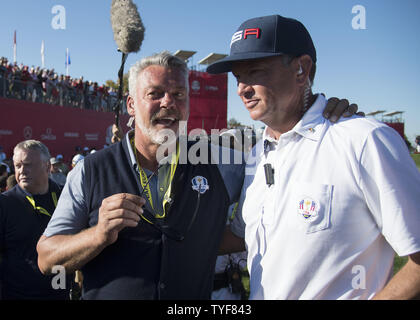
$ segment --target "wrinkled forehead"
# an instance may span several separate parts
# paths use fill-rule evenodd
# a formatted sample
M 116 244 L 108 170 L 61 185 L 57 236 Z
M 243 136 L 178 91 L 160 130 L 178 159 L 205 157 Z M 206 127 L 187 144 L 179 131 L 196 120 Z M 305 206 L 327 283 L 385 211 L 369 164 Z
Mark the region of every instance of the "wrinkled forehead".
M 188 75 L 181 68 L 171 67 L 167 67 L 156 65 L 152 65 L 147 67 L 138 74 L 138 87 L 151 87 L 149 86 L 157 87 L 169 87 L 184 88 L 188 88 Z
M 37 160 L 42 160 L 41 157 L 41 152 L 37 150 L 29 149 L 18 148 L 14 153 L 13 158 L 14 163 L 19 162 L 31 162 Z

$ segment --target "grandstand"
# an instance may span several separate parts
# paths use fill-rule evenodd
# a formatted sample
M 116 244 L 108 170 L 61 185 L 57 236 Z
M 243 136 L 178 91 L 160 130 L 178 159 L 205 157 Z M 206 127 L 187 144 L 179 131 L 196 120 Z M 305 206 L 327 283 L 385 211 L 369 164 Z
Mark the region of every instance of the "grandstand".
M 404 140 L 405 138 L 405 130 L 404 121 L 402 115 L 405 111 L 397 111 L 387 112 L 384 110 L 376 110 L 365 115 L 370 116 L 377 118 L 376 119 L 385 123 L 389 126 L 396 130 L 401 136 Z
M 49 148 L 52 155 L 63 154 L 66 161 L 70 160 L 77 146 L 100 149 L 105 145 L 110 143 L 111 133 L 111 126 L 114 121 L 113 108 L 117 100 L 115 88 L 80 78 L 76 80 L 70 76 L 58 75 L 53 69 L 49 70 L 8 63 L 7 59 L 0 58 L 0 111 L 2 115 L 0 123 L 0 144 L 10 158 L 14 146 L 20 141 L 28 139 L 35 139 L 44 142 Z M 225 129 L 227 125 L 227 74 L 217 75 L 211 75 L 202 71 L 197 71 L 197 67 L 192 64 L 189 73 L 190 95 L 190 115 L 188 125 L 188 132 L 197 128 L 203 130 L 206 134 L 210 134 L 212 129 Z M 122 111 L 120 122 L 123 131 L 127 131 L 126 124 L 128 120 L 125 103 L 128 92 L 124 92 Z M 177 50 L 174 54 L 189 63 L 196 51 Z M 226 56 L 212 53 L 200 61 L 199 65 L 206 65 Z

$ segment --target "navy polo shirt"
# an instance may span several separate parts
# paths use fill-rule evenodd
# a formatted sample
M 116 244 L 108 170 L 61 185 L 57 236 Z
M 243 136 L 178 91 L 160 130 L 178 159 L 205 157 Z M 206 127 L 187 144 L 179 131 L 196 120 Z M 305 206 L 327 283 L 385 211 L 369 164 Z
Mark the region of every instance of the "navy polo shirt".
M 120 233 L 117 241 L 106 248 L 82 268 L 84 278 L 83 299 L 210 299 L 214 269 L 218 249 L 226 220 L 226 214 L 229 204 L 235 202 L 239 196 L 244 174 L 244 164 L 213 164 L 178 164 L 174 178 L 171 198 L 173 200 L 164 223 L 184 233 L 185 239 L 181 241 L 170 239 L 142 219 L 137 228 L 124 228 Z M 99 208 L 103 199 L 113 194 L 124 192 L 140 195 L 141 190 L 128 139 L 87 157 L 70 174 L 54 215 L 44 234 L 48 237 L 58 234 L 73 234 L 97 224 Z M 198 189 L 195 184 L 200 177 L 206 178 L 207 188 Z M 151 188 L 155 189 L 159 184 L 152 183 Z M 201 192 L 199 201 L 197 195 Z
M 17 185 L 15 187 L 0 195 L 0 243 L 1 269 L 0 274 L 2 286 L 2 299 L 68 299 L 70 283 L 67 280 L 66 289 L 54 289 L 52 285 L 53 276 L 46 276 L 41 273 L 38 267 L 37 261 L 38 257 L 36 247 L 38 241 L 50 220 L 50 217 L 35 210 L 26 197 L 29 194 Z M 60 192 L 60 188 L 51 180 L 49 180 L 49 191 L 43 195 L 36 195 L 32 196 L 35 202 L 35 205 L 43 208 L 53 215 L 55 207 L 51 193 L 55 192 L 58 199 Z

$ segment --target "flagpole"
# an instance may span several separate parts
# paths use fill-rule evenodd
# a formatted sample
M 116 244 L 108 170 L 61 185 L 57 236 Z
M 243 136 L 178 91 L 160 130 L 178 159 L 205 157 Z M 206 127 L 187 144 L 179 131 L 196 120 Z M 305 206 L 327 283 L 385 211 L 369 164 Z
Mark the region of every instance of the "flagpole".
M 16 29 L 14 32 L 14 43 L 13 48 L 14 54 L 13 58 L 14 60 L 14 64 L 16 64 L 17 60 L 17 51 L 16 36 Z
M 68 48 L 66 48 L 66 76 L 70 75 L 69 74 L 69 57 Z
M 45 66 L 45 57 L 44 52 L 45 54 L 45 49 L 44 40 L 42 40 L 41 49 L 41 64 L 43 69 Z

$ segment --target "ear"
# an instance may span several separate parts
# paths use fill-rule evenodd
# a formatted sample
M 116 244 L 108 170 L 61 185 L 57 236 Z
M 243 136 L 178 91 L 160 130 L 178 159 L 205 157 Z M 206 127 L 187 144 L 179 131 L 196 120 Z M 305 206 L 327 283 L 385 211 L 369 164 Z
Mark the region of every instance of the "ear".
M 312 60 L 309 55 L 302 55 L 296 59 L 295 65 L 297 81 L 298 85 L 303 86 L 305 86 L 310 73 L 310 71 L 312 67 Z
M 46 161 L 46 168 L 48 173 L 50 173 L 51 169 L 51 165 L 52 166 L 50 162 L 51 161 Z
M 134 117 L 135 115 L 135 103 L 134 98 L 130 95 L 128 95 L 126 103 L 127 111 L 130 116 Z

